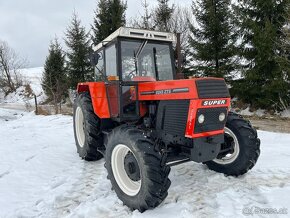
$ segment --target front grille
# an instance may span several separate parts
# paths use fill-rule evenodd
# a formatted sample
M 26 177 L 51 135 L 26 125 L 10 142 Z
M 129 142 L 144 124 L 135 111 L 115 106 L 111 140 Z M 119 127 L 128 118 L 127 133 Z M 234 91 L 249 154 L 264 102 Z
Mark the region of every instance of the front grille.
M 160 101 L 158 108 L 157 119 L 157 128 L 158 130 L 162 130 L 169 134 L 173 135 L 184 136 L 186 127 L 188 114 L 189 106 L 189 100 L 169 100 L 165 101 Z
M 222 112 L 226 114 L 227 116 L 227 108 L 207 108 L 205 109 L 198 109 L 197 113 L 195 126 L 194 131 L 194 133 L 199 133 L 211 131 L 220 130 L 224 128 L 226 121 L 226 119 L 222 122 L 219 121 L 219 116 Z M 203 124 L 198 123 L 198 118 L 202 113 L 205 117 L 205 120 Z
M 196 83 L 199 98 L 209 98 L 226 97 L 230 97 L 230 95 L 228 89 L 224 80 L 214 79 L 205 79 L 203 80 L 197 80 Z

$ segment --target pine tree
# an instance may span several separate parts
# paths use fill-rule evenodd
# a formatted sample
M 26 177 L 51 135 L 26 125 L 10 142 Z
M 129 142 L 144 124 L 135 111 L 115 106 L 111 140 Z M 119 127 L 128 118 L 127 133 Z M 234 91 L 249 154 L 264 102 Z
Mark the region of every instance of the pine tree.
M 157 0 L 158 2 L 158 6 L 155 10 L 154 16 L 155 28 L 157 30 L 161 31 L 170 32 L 171 28 L 170 27 L 170 20 L 172 17 L 174 10 L 174 6 L 173 4 L 170 8 L 169 4 L 169 0 Z
M 127 3 L 124 2 L 120 0 L 109 0 L 109 10 L 111 17 L 111 32 L 113 32 L 119 28 L 120 27 L 125 25 L 126 23 L 125 10 L 126 12 L 127 7 Z
M 194 65 L 192 68 L 193 73 L 199 76 L 208 76 L 221 77 L 230 80 L 231 73 L 236 67 L 234 57 L 237 53 L 237 49 L 235 45 L 237 39 L 237 35 L 235 32 L 235 26 L 232 21 L 233 16 L 230 5 L 231 1 L 229 0 L 200 0 L 193 4 L 193 13 L 197 22 L 197 25 L 190 25 L 190 29 L 192 34 L 189 41 L 190 45 L 193 50 L 192 55 Z
M 92 38 L 95 45 L 96 45 L 109 35 L 110 35 L 110 26 L 109 21 L 110 23 L 109 12 L 109 4 L 108 0 L 99 0 L 97 6 L 98 9 L 95 12 L 95 17 L 93 23 L 94 21 L 93 27 L 92 25 L 93 34 Z
M 70 88 L 75 89 L 79 82 L 89 81 L 93 79 L 93 70 L 89 58 L 91 50 L 90 45 L 90 41 L 85 29 L 81 24 L 81 22 L 78 18 L 76 13 L 73 13 L 71 23 L 67 30 L 65 42 L 68 48 L 67 57 L 68 58 L 67 65 L 69 84 Z
M 61 47 L 57 39 L 53 40 L 55 41 L 52 41 L 49 47 L 49 53 L 47 57 L 45 62 L 43 75 L 42 82 L 42 87 L 49 101 L 53 101 L 54 105 L 56 109 L 56 113 L 58 113 L 57 104 L 63 99 L 67 96 L 67 90 L 65 64 L 65 55 L 64 55 Z
M 127 8 L 127 6 L 126 2 L 119 0 L 99 0 L 97 6 L 98 9 L 95 11 L 95 15 L 94 22 L 92 27 L 93 31 L 93 36 L 92 36 L 94 44 L 96 45 L 120 27 L 125 25 L 126 21 L 125 13 Z
M 290 71 L 289 56 L 285 55 L 286 50 L 285 43 L 287 40 L 287 34 L 283 33 L 283 29 L 287 22 L 287 10 L 289 14 L 289 0 L 274 1 L 272 0 L 255 0 L 247 1 L 245 0 L 243 6 L 238 7 L 238 12 L 242 21 L 242 26 L 244 37 L 244 50 L 243 55 L 248 62 L 244 67 L 245 68 L 244 77 L 236 87 L 239 98 L 250 104 L 255 108 L 261 107 L 267 109 L 281 110 L 288 106 L 290 102 Z
M 283 32 L 283 37 L 281 41 L 282 41 L 281 47 L 280 47 L 282 52 L 281 52 L 279 56 L 281 60 L 281 62 L 286 66 L 283 66 L 287 69 L 284 71 L 288 72 L 288 78 L 290 78 L 290 41 L 290 4 L 289 4 L 287 9 L 285 19 L 286 17 L 286 23 L 283 27 L 282 34 Z

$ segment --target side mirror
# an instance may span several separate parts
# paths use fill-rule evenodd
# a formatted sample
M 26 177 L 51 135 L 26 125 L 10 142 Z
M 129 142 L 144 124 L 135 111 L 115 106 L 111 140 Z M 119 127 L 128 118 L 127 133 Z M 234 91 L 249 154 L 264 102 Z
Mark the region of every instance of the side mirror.
M 91 53 L 90 60 L 92 66 L 96 66 L 97 65 L 100 58 L 101 57 L 99 53 L 98 52 L 94 52 L 92 55 Z

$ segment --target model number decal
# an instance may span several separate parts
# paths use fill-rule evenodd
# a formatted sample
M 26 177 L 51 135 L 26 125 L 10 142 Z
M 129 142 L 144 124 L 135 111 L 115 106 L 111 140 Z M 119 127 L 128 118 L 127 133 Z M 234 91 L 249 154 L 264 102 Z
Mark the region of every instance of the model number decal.
M 189 88 L 177 88 L 175 89 L 166 89 L 162 90 L 148 91 L 141 92 L 141 95 L 156 95 L 171 94 L 182 93 L 189 92 Z
M 221 105 L 225 105 L 227 102 L 227 100 L 204 100 L 206 101 L 202 101 L 202 106 L 210 106 Z
M 171 94 L 172 92 L 172 90 L 168 89 L 166 90 L 159 90 L 155 91 L 156 96 L 157 95 L 164 94 Z

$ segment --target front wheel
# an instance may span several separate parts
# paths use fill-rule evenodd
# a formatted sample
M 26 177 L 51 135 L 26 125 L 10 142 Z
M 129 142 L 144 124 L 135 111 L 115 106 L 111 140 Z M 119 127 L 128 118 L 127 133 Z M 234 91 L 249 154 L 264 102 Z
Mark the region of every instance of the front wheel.
M 133 210 L 137 209 L 142 212 L 148 209 L 157 207 L 166 197 L 168 189 L 171 183 L 168 177 L 171 168 L 162 163 L 162 154 L 154 149 L 154 146 L 152 141 L 145 137 L 142 130 L 138 130 L 136 127 L 124 125 L 116 128 L 109 135 L 107 144 L 105 157 L 108 176 L 112 184 L 112 186 L 120 200 L 126 205 Z
M 211 170 L 233 176 L 238 176 L 244 174 L 249 170 L 253 168 L 257 161 L 260 154 L 260 139 L 258 138 L 256 130 L 252 127 L 250 123 L 242 118 L 240 115 L 230 112 L 226 123 L 225 132 L 224 136 L 225 140 L 221 146 L 221 150 L 216 159 L 205 163 Z

